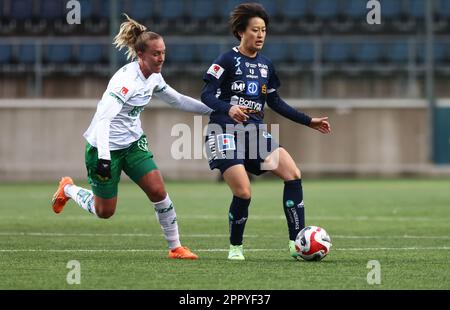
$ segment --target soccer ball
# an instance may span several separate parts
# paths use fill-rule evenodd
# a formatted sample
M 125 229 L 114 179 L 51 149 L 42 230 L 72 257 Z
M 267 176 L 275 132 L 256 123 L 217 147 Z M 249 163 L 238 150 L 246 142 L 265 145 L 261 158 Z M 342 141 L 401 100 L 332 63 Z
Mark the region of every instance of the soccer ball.
M 318 261 L 324 258 L 328 254 L 331 247 L 331 240 L 327 232 L 323 228 L 315 226 L 307 226 L 299 232 L 296 238 L 295 243 L 295 247 L 300 257 L 307 261 Z

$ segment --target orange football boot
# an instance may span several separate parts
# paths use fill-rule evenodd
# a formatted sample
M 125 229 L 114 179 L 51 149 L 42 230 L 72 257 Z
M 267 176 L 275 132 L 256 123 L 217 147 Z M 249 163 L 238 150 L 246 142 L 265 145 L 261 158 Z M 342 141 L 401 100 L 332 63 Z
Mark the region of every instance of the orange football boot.
M 63 177 L 59 183 L 58 189 L 57 190 L 54 194 L 52 200 L 52 207 L 54 212 L 56 213 L 60 213 L 63 209 L 65 205 L 70 198 L 65 195 L 64 188 L 67 185 L 73 185 L 74 183 L 71 177 Z
M 186 247 L 182 246 L 179 247 L 171 250 L 169 250 L 168 258 L 179 259 L 189 259 L 193 260 L 198 259 L 198 256 L 192 252 Z

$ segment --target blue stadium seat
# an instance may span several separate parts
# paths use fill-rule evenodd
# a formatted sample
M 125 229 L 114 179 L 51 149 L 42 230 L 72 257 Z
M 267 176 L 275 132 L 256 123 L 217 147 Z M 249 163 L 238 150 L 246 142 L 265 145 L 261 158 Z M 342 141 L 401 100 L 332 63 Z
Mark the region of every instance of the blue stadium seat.
M 386 56 L 387 60 L 396 63 L 403 63 L 408 62 L 409 56 L 409 47 L 407 42 L 401 41 L 399 42 L 392 42 L 387 44 L 386 47 Z
M 449 19 L 450 17 L 450 1 L 446 0 L 435 0 L 435 12 L 439 15 L 445 18 Z
M 277 1 L 269 0 L 258 0 L 254 2 L 256 2 L 260 3 L 265 9 L 269 16 L 269 17 L 273 17 L 279 14 L 279 7 L 280 6 Z
M 0 64 L 6 64 L 11 62 L 12 58 L 12 46 L 8 44 L 0 44 Z
M 307 1 L 305 0 L 285 0 L 281 9 L 282 11 L 283 16 L 285 16 L 289 18 L 300 18 L 306 15 L 308 10 Z
M 70 62 L 72 58 L 72 45 L 64 44 L 51 44 L 47 46 L 46 57 L 45 57 L 48 62 L 57 64 L 66 63 Z
M 410 0 L 409 7 L 409 9 L 410 15 L 414 17 L 414 18 L 423 19 L 425 16 L 425 8 L 426 10 L 425 1 L 423 0 Z
M 210 0 L 192 0 L 191 5 L 191 7 L 189 11 L 190 16 L 196 19 L 206 19 L 214 16 L 215 14 L 216 7 L 212 1 Z
M 326 62 L 332 62 L 336 63 L 345 62 L 349 60 L 351 58 L 352 54 L 352 44 L 351 44 L 347 42 L 343 43 L 344 42 L 332 42 L 330 43 L 325 43 L 323 47 L 322 56 L 323 60 Z
M 312 4 L 312 14 L 318 17 L 323 18 L 333 18 L 337 16 L 339 12 L 339 1 L 333 0 L 314 0 Z
M 202 63 L 212 63 L 221 53 L 221 48 L 220 44 L 212 43 L 208 44 L 205 44 L 197 45 L 197 55 L 199 55 L 199 61 Z
M 33 0 L 16 0 L 11 2 L 11 18 L 21 21 L 27 19 L 29 19 L 33 17 Z
M 381 5 L 381 14 L 382 18 L 385 17 L 392 19 L 398 18 L 401 15 L 402 11 L 402 1 L 396 0 L 394 1 L 383 1 Z
M 79 0 L 81 9 L 81 15 L 82 19 L 87 19 L 91 18 L 94 14 L 94 5 L 92 0 Z
M 186 43 L 170 43 L 166 45 L 166 58 L 168 62 L 173 63 L 178 63 L 180 64 L 193 62 L 194 60 L 195 53 L 194 44 Z
M 440 64 L 444 63 L 449 60 L 448 59 L 447 55 L 450 48 L 450 44 L 449 43 L 439 42 L 435 42 L 433 46 L 433 55 L 435 64 Z M 422 64 L 425 63 L 426 58 L 425 57 L 425 53 L 426 48 L 425 43 L 420 43 L 416 45 L 416 50 L 418 62 Z
M 314 49 L 314 44 L 311 42 L 300 42 L 292 44 L 290 49 L 292 54 L 292 57 L 295 62 L 304 63 L 313 63 L 314 61 L 315 54 Z
M 155 3 L 154 1 L 142 0 L 131 0 L 133 1 L 128 1 L 125 7 L 126 8 L 125 12 L 131 17 L 139 21 L 144 21 L 156 15 L 155 12 Z
M 271 42 L 266 42 L 263 51 L 262 49 L 262 54 L 269 58 L 272 62 L 277 63 L 286 62 L 288 59 L 288 55 L 289 47 L 287 43 L 286 42 L 278 41 L 273 41 Z
M 93 64 L 94 63 L 101 63 L 104 58 L 104 51 L 107 50 L 107 46 L 99 44 L 80 44 L 79 49 L 78 62 L 83 63 Z
M 366 16 L 367 12 L 366 6 L 367 4 L 367 0 L 343 0 L 343 10 L 345 14 L 346 15 L 351 18 L 356 19 L 361 19 L 362 17 Z
M 224 19 L 228 19 L 232 10 L 234 9 L 234 7 L 242 3 L 242 1 L 238 0 L 223 0 L 220 6 L 219 5 L 219 10 L 220 16 Z
M 356 46 L 354 56 L 356 61 L 362 63 L 372 63 L 370 64 L 376 63 L 380 61 L 383 55 L 383 50 L 384 46 L 382 43 L 378 42 L 361 42 L 356 44 Z
M 181 2 L 178 0 L 165 0 L 161 2 L 161 6 L 159 14 L 163 18 L 173 19 L 178 18 L 183 16 L 185 12 L 184 6 L 185 2 Z
M 66 11 L 65 6 L 65 2 L 63 1 L 47 0 L 41 0 L 41 2 L 39 8 L 40 13 L 39 17 L 45 19 L 55 19 L 65 17 L 65 13 Z
M 17 54 L 19 63 L 28 64 L 34 64 L 36 61 L 36 45 L 32 43 L 28 43 L 30 44 L 23 44 L 19 46 L 18 55 Z

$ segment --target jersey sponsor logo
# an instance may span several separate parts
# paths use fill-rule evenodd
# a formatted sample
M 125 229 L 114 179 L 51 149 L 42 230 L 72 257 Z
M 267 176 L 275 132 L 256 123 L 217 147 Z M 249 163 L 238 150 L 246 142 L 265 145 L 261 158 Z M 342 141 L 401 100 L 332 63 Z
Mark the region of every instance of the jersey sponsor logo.
M 126 96 L 129 90 L 125 87 L 122 87 L 120 91 L 120 93 L 122 96 Z
M 258 69 L 260 70 L 261 77 L 266 78 L 267 78 L 267 69 L 263 68 Z
M 251 68 L 255 69 L 257 66 L 257 64 L 246 62 L 245 64 L 247 68 Z
M 251 82 L 247 82 L 246 89 L 246 94 L 249 95 L 255 95 L 259 93 L 259 83 L 255 81 L 249 81 Z
M 239 80 L 238 81 L 234 81 L 231 86 L 231 90 L 235 93 L 240 93 L 244 91 L 245 89 L 245 83 L 243 81 Z
M 231 105 L 237 105 L 251 110 L 258 111 L 258 112 L 262 110 L 262 104 L 255 101 L 236 96 L 232 96 L 230 102 Z
M 221 135 L 217 135 L 218 143 L 218 149 L 220 152 L 228 150 L 235 150 L 236 148 L 234 140 L 234 136 L 231 134 L 219 134 Z
M 212 64 L 210 68 L 208 69 L 207 74 L 209 74 L 213 76 L 217 79 L 219 79 L 223 73 L 224 72 L 224 68 L 217 64 Z

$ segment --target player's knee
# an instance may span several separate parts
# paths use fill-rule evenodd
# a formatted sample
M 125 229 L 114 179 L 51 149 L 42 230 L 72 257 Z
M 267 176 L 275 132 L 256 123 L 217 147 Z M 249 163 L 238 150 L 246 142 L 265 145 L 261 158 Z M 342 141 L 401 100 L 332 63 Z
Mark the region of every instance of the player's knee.
M 98 208 L 100 209 L 96 210 L 96 213 L 98 217 L 103 219 L 107 219 L 113 216 L 115 212 L 115 209 L 107 208 L 101 209 L 103 208 Z
M 301 172 L 296 166 L 295 168 L 288 170 L 290 171 L 286 173 L 283 178 L 285 182 L 286 181 L 290 181 L 294 180 L 301 179 Z
M 235 189 L 234 195 L 242 199 L 250 199 L 251 197 L 251 192 L 250 188 L 240 188 L 236 190 Z
M 151 189 L 149 194 L 150 198 L 153 202 L 158 202 L 163 200 L 166 198 L 167 194 L 165 190 L 164 186 L 156 186 Z

